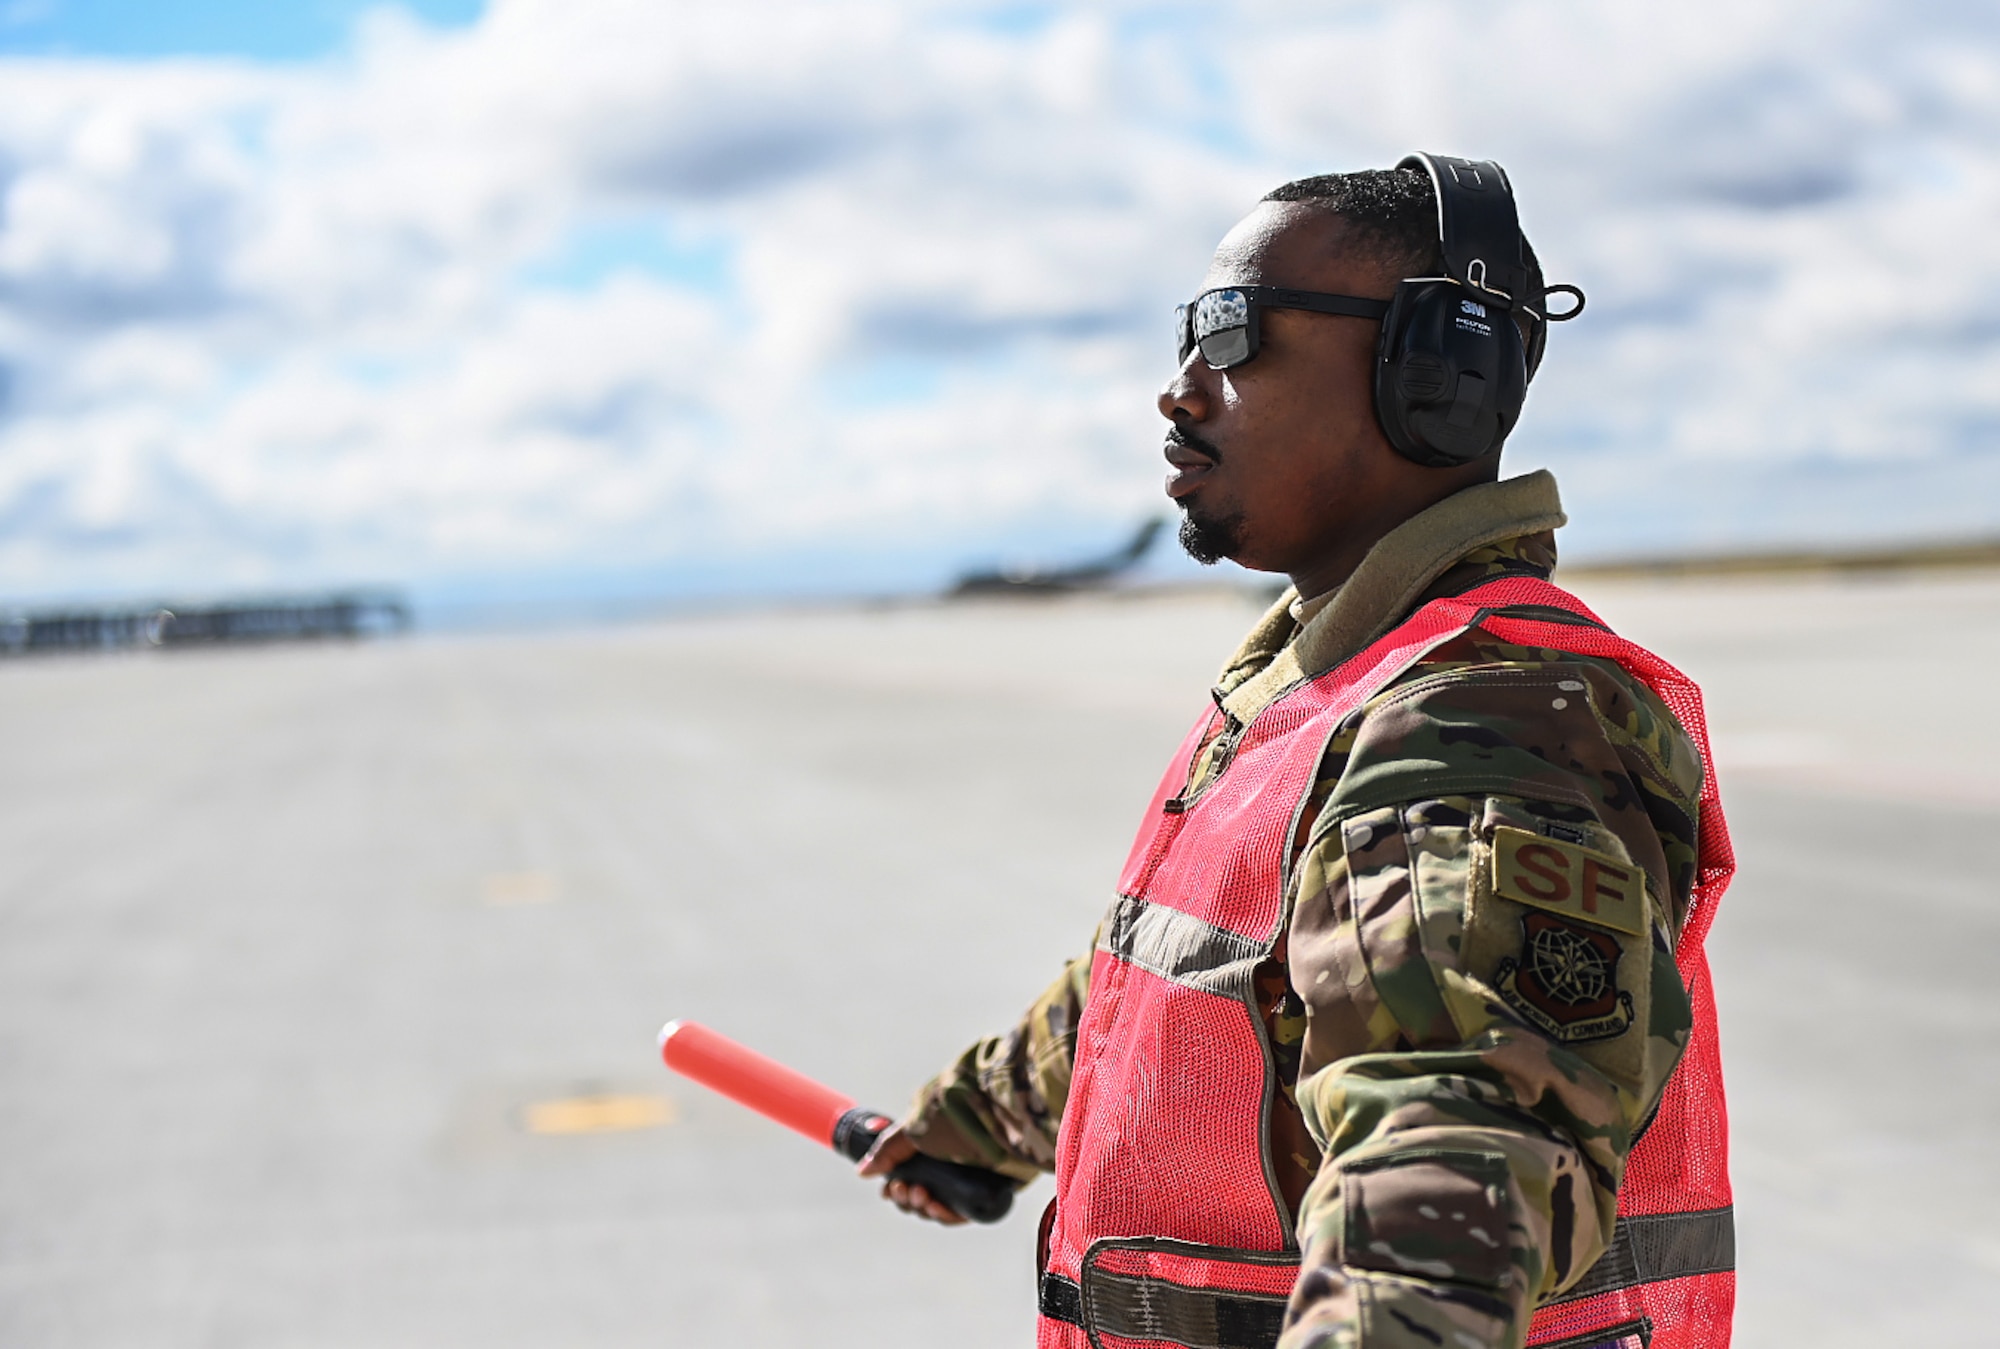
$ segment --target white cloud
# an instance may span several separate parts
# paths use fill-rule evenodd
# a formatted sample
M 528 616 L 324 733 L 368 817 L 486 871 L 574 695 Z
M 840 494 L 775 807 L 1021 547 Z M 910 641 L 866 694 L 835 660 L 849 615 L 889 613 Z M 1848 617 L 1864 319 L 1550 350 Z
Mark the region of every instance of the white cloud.
M 1975 4 L 1472 3 L 1105 5 L 1027 14 L 948 4 L 497 0 L 475 27 L 442 33 L 378 12 L 337 60 L 294 68 L 211 62 L 0 61 L 0 567 L 15 592 L 462 573 L 495 567 L 634 565 L 681 556 L 965 536 L 984 548 L 1040 521 L 1118 523 L 1159 507 L 1152 390 L 1165 372 L 1165 315 L 1226 225 L 1264 189 L 1295 173 L 1386 163 L 1415 146 L 1490 154 L 1508 164 L 1549 270 L 1591 291 L 1589 317 L 1558 334 L 1513 452 L 1564 474 L 1581 543 L 1601 550 L 1816 534 L 2000 527 L 2000 504 L 1975 491 L 2000 457 L 2000 267 L 1981 247 L 2000 208 L 2000 21 Z M 547 279 L 609 226 L 688 257 L 609 256 L 565 281 Z

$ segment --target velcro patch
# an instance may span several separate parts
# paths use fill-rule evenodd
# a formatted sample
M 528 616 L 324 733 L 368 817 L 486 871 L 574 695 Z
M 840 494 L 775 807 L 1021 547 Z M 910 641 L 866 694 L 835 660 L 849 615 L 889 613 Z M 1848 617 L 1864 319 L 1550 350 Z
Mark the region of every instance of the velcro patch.
M 1523 944 L 1519 959 L 1502 960 L 1495 975 L 1495 986 L 1507 1003 L 1545 1033 L 1563 1042 L 1609 1039 L 1625 1034 L 1635 1020 L 1632 995 L 1618 988 L 1616 978 L 1622 950 L 1615 936 L 1539 913 L 1523 916 Z
M 1587 923 L 1637 936 L 1645 934 L 1644 875 L 1637 866 L 1592 849 L 1507 826 L 1493 829 L 1493 888 L 1497 895 Z

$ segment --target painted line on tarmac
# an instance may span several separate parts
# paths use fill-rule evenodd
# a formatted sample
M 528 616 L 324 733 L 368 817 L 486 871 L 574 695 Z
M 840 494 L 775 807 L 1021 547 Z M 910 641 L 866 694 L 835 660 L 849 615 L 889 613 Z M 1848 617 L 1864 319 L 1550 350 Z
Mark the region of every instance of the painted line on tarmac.
M 503 906 L 533 905 L 554 902 L 560 895 L 555 875 L 546 871 L 528 870 L 515 872 L 494 873 L 486 876 L 481 885 L 481 896 L 488 905 Z
M 522 1111 L 521 1124 L 530 1134 L 555 1136 L 635 1131 L 663 1127 L 675 1122 L 679 1114 L 673 1102 L 664 1096 L 646 1094 L 595 1094 L 533 1102 Z

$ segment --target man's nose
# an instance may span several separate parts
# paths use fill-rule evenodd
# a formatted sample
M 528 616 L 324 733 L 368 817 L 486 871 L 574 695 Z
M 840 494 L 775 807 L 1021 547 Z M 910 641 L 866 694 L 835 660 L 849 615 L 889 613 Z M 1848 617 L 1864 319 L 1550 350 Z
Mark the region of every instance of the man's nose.
M 1199 422 L 1205 420 L 1210 408 L 1210 398 L 1203 375 L 1209 373 L 1198 351 L 1191 351 L 1176 373 L 1161 390 L 1156 404 L 1162 416 L 1177 422 L 1183 419 Z

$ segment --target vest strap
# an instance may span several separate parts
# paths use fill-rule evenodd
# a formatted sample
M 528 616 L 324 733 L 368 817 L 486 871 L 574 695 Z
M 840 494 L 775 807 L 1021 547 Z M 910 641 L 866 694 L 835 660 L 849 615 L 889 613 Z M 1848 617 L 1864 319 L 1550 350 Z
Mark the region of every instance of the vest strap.
M 1039 1284 L 1039 1311 L 1042 1316 L 1080 1327 L 1084 1325 L 1081 1290 L 1078 1283 L 1061 1275 L 1046 1271 L 1041 1274 Z
M 1600 1293 L 1669 1279 L 1734 1271 L 1735 1265 L 1733 1206 L 1692 1212 L 1618 1217 L 1613 1243 L 1574 1286 L 1541 1305 L 1552 1306 L 1577 1301 Z
M 1276 1296 L 1218 1292 L 1173 1283 L 1162 1279 L 1097 1270 L 1091 1277 L 1089 1315 L 1086 1319 L 1083 1292 L 1076 1282 L 1055 1273 L 1043 1273 L 1040 1286 L 1040 1314 L 1085 1329 L 1095 1345 L 1104 1334 L 1126 1339 L 1169 1342 L 1193 1349 L 1273 1349 L 1281 1332 L 1287 1299 Z
M 1195 1349 L 1273 1349 L 1282 1329 L 1286 1298 L 1266 1295 L 1218 1292 L 1159 1279 L 1092 1269 L 1087 1316 L 1084 1291 L 1075 1280 L 1045 1271 L 1039 1283 L 1039 1310 L 1044 1317 L 1085 1328 L 1095 1341 L 1099 1333 L 1135 1340 L 1165 1341 Z M 1541 1305 L 1555 1306 L 1646 1283 L 1733 1271 L 1736 1262 L 1732 1207 L 1691 1212 L 1619 1217 L 1613 1244 L 1576 1285 Z M 1586 1335 L 1545 1349 L 1618 1341 L 1622 1327 Z

